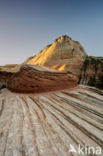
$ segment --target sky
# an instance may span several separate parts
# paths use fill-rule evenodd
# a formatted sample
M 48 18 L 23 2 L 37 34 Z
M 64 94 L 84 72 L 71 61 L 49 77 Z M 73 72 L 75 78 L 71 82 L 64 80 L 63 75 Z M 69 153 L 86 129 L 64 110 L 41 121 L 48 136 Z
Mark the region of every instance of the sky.
M 0 0 L 0 65 L 9 64 L 13 64 L 20 63 L 24 61 L 29 57 L 34 55 L 44 48 L 46 45 L 50 44 L 57 38 L 63 35 L 67 35 L 73 39 L 79 41 L 84 48 L 88 55 L 99 56 L 103 56 L 103 0 Z

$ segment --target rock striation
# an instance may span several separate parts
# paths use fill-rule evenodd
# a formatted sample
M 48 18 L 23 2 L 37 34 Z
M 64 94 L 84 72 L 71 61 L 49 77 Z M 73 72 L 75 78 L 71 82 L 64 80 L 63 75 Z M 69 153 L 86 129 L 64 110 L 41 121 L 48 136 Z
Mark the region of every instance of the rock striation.
M 29 60 L 29 59 L 33 58 L 31 57 L 27 59 L 27 60 L 20 64 L 7 64 L 3 66 L 0 66 L 0 89 L 5 88 L 7 86 L 7 82 L 12 76 L 14 74 L 18 72 L 19 72 L 20 68 L 26 64 Z
M 88 57 L 87 55 L 79 43 L 74 41 L 70 38 L 66 36 L 62 36 L 56 40 L 53 44 L 47 47 L 36 56 L 29 59 L 23 63 L 19 65 L 7 65 L 3 67 L 0 67 L 0 82 L 1 88 L 8 87 L 5 89 L 0 90 L 0 156 L 74 156 L 83 155 L 87 156 L 89 155 L 94 156 L 95 155 L 103 156 L 103 90 L 87 86 L 77 85 L 77 78 L 71 74 L 71 68 L 74 75 L 76 75 L 81 83 L 86 84 L 90 83 L 94 83 L 94 80 L 90 81 L 91 77 L 95 77 L 95 81 L 96 85 L 98 81 L 100 86 L 99 76 L 102 77 L 103 69 L 102 58 Z M 84 149 L 79 154 L 78 150 L 80 146 Z M 75 148 L 75 152 L 71 152 L 71 147 Z M 40 63 L 41 66 L 31 64 Z M 48 66 L 56 69 L 51 69 L 45 66 Z M 88 148 L 92 148 L 93 148 L 89 151 Z M 86 146 L 87 150 L 84 150 Z
M 55 40 L 56 41 L 52 44 L 47 46 L 35 56 L 27 62 L 27 64 L 36 65 L 40 65 L 47 66 L 53 69 L 61 70 L 70 71 L 74 74 L 77 75 L 80 73 L 81 65 L 82 67 L 83 62 L 87 55 L 85 51 L 81 45 L 78 41 L 73 41 L 70 37 L 66 36 L 62 36 Z
M 92 57 L 88 56 L 83 48 L 79 42 L 77 41 L 72 40 L 70 37 L 66 36 L 62 36 L 55 40 L 55 41 L 53 44 L 49 45 L 41 51 L 38 54 L 27 61 L 27 64 L 36 65 L 44 65 L 49 67 L 53 69 L 56 69 L 60 71 L 65 71 L 69 73 L 71 73 L 77 77 L 79 83 L 98 87 L 103 88 L 103 57 Z
M 102 58 L 90 56 L 88 57 L 86 57 L 86 58 L 81 69 L 79 82 L 82 84 L 93 86 L 98 87 L 103 89 L 103 58 L 101 57 Z
M 31 66 L 25 65 L 20 68 L 20 71 L 13 74 L 9 80 L 8 78 L 7 84 L 7 88 L 12 91 L 15 92 L 27 93 L 31 92 L 35 92 L 35 93 L 39 92 L 43 92 L 47 91 L 63 89 L 67 88 L 71 88 L 77 86 L 77 81 L 76 77 L 70 74 L 65 73 L 67 72 L 62 72 L 55 70 L 50 69 L 46 67 L 35 66 Z
M 103 57 L 98 57 L 88 56 L 83 48 L 79 42 L 77 41 L 72 40 L 70 37 L 66 36 L 62 36 L 55 40 L 53 44 L 47 46 L 41 51 L 36 55 L 33 57 L 28 58 L 26 61 L 21 64 L 17 65 L 6 65 L 2 67 L 0 65 L 0 88 L 1 88 L 6 85 L 7 81 L 10 77 L 10 76 L 14 74 L 20 70 L 22 66 L 27 65 L 35 65 L 46 66 L 52 69 L 55 69 L 59 71 L 64 71 L 70 74 L 72 74 L 76 76 L 78 81 L 78 83 L 82 84 L 87 85 L 98 87 L 103 89 Z
M 46 93 L 34 94 L 23 94 L 13 93 L 6 89 L 3 89 L 0 93 L 0 156 L 81 156 L 83 155 L 88 156 L 88 155 L 95 156 L 103 156 L 103 91 L 97 89 L 84 86 L 80 86 L 72 90 L 68 89 L 59 91 L 55 91 Z M 80 145 L 83 147 L 87 145 L 94 148 L 94 155 L 92 152 L 89 154 L 78 153 L 78 146 Z M 77 153 L 70 152 L 71 144 L 77 151 Z M 101 148 L 101 154 L 96 154 L 98 147 Z M 86 153 L 84 149 L 82 150 Z

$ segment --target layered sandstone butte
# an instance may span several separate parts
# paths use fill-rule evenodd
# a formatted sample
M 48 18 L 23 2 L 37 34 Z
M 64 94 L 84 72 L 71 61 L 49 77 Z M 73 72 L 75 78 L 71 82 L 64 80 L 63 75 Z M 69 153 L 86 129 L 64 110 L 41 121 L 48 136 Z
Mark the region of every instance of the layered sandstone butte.
M 95 156 L 103 156 L 103 91 L 93 88 L 80 86 L 72 90 L 66 90 L 55 92 L 44 93 L 36 94 L 23 94 L 13 93 L 6 89 L 3 89 L 0 93 L 0 156 L 83 156 L 81 155 L 90 156 L 88 155 Z M 84 154 L 82 153 L 78 154 L 78 149 L 79 143 L 83 147 L 88 145 L 88 147 L 93 147 L 95 154 L 92 154 L 92 149 L 90 154 Z M 77 151 L 77 153 L 73 153 L 69 152 L 70 148 L 71 144 Z M 101 154 L 96 154 L 98 147 L 101 148 Z
M 11 78 L 8 79 L 7 84 L 7 88 L 12 91 L 17 92 L 27 93 L 31 92 L 35 92 L 35 93 L 39 92 L 43 92 L 47 91 L 63 89 L 68 88 L 72 88 L 76 86 L 77 86 L 77 81 L 76 77 L 70 74 L 65 73 L 67 72 L 62 72 L 55 70 L 50 69 L 46 67 L 35 66 L 31 66 L 25 65 L 26 66 L 22 66 L 19 72 L 14 73 L 11 77 Z
M 35 56 L 30 59 L 26 62 L 27 64 L 36 65 L 44 65 L 49 67 L 53 69 L 56 69 L 61 71 L 63 70 L 67 72 L 77 76 L 78 82 L 82 84 L 94 86 L 101 88 L 103 88 L 103 57 L 92 57 L 88 56 L 83 48 L 79 42 L 77 41 L 72 40 L 70 37 L 66 36 L 62 36 L 55 40 L 55 41 L 53 44 L 49 45 L 45 48 L 39 53 Z
M 81 66 L 83 65 L 84 59 L 85 59 L 87 55 L 85 51 L 81 45 L 78 41 L 73 41 L 70 37 L 66 36 L 62 36 L 55 40 L 55 42 L 53 44 L 49 45 L 45 48 L 39 53 L 27 62 L 28 64 L 41 65 L 47 66 L 51 68 L 61 70 L 70 71 L 74 74 L 78 76 L 80 73 Z

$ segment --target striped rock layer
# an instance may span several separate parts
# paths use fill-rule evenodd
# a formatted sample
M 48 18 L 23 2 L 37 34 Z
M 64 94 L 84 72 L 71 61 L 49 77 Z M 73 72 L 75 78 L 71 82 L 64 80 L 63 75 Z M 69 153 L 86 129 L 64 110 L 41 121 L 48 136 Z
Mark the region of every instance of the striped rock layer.
M 76 77 L 70 74 L 68 74 L 65 72 L 58 72 L 60 71 L 50 69 L 46 67 L 35 66 L 31 66 L 25 65 L 26 66 L 22 66 L 19 72 L 13 74 L 11 78 L 7 81 L 7 88 L 12 91 L 16 92 L 27 93 L 33 92 L 37 93 L 38 92 L 42 92 L 63 89 L 68 88 L 72 88 L 76 86 L 77 86 L 77 81 Z
M 0 94 L 0 156 L 82 156 L 82 154 L 78 154 L 78 145 L 84 146 L 86 145 L 91 146 L 95 148 L 100 147 L 102 153 L 99 155 L 103 156 L 103 91 L 93 88 L 80 86 L 76 88 L 71 90 L 64 90 L 52 92 L 36 94 L 23 94 L 13 93 L 6 89 L 3 89 Z M 71 145 L 75 148 L 76 152 L 70 153 Z M 94 156 L 99 156 L 96 154 L 92 154 L 88 154 Z M 88 156 L 87 153 L 83 155 Z

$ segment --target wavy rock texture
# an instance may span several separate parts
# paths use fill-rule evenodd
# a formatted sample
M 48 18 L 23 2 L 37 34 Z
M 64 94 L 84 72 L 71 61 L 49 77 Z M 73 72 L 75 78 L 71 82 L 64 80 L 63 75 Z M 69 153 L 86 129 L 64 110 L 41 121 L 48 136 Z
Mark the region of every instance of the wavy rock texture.
M 5 89 L 1 91 L 0 96 L 0 156 L 80 156 L 76 153 L 69 153 L 71 143 L 77 150 L 79 144 L 83 145 L 87 145 L 95 147 L 102 147 L 102 151 L 101 156 L 103 156 L 103 91 L 93 88 L 85 87 L 81 86 L 71 90 L 65 90 L 53 92 L 36 94 L 21 94 L 13 93 Z M 92 153 L 91 156 L 95 156 Z M 86 156 L 89 154 L 84 154 Z M 82 154 L 79 155 L 82 156 Z
M 17 92 L 27 93 L 30 92 L 41 92 L 55 90 L 63 89 L 67 88 L 71 88 L 77 86 L 77 80 L 75 76 L 68 74 L 64 72 L 60 72 L 55 70 L 50 69 L 46 67 L 34 66 L 29 66 L 25 65 L 24 67 L 23 65 L 19 72 L 15 73 L 7 82 L 7 88 L 12 91 Z
M 25 65 L 28 60 L 32 58 L 31 57 L 29 58 L 24 62 L 21 64 L 9 64 L 2 66 L 0 66 L 0 89 L 4 88 L 5 87 L 6 87 L 7 82 L 11 77 L 14 73 L 18 72 L 23 65 Z

